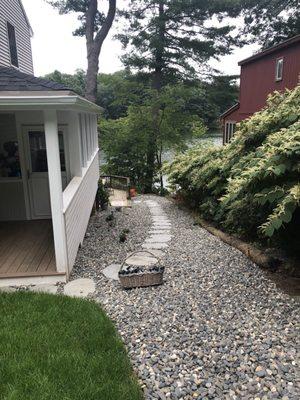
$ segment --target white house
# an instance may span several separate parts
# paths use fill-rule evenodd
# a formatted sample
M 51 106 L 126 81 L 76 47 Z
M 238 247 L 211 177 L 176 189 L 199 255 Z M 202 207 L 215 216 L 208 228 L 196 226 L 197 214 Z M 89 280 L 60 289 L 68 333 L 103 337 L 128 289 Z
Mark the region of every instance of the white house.
M 79 247 L 83 240 L 95 198 L 99 176 L 98 153 L 97 117 L 101 110 L 99 107 L 79 96 L 63 85 L 34 77 L 30 39 L 32 32 L 27 16 L 20 0 L 0 0 L 0 286 L 11 284 L 27 284 L 66 281 L 72 269 Z

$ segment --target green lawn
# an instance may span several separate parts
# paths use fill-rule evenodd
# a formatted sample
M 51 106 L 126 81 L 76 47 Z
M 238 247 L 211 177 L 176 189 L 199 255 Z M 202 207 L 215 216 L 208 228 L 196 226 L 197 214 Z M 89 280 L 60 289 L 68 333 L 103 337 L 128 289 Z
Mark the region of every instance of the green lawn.
M 19 292 L 17 293 L 0 293 L 0 399 L 11 400 L 94 400 L 131 400 L 142 399 L 140 388 L 134 376 L 124 347 L 112 323 L 101 309 L 94 303 L 84 300 L 52 295 Z

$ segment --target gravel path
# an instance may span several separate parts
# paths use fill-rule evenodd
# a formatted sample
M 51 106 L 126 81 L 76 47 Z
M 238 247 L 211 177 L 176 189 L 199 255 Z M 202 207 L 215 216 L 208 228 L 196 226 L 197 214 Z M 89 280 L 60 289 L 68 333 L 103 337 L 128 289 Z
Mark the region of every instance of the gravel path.
M 266 278 L 263 272 L 238 251 L 225 244 L 198 226 L 194 226 L 192 217 L 166 199 L 155 197 L 172 223 L 172 239 L 165 253 L 165 281 L 164 286 L 123 291 L 116 281 L 110 281 L 100 273 L 109 263 L 122 262 L 127 252 L 136 250 L 146 238 L 151 225 L 151 218 L 145 200 L 154 196 L 144 196 L 132 208 L 116 214 L 116 226 L 110 227 L 105 219 L 110 211 L 103 212 L 92 218 L 84 245 L 80 252 L 72 274 L 72 279 L 79 277 L 92 277 L 96 282 L 97 288 L 95 297 L 103 306 L 114 321 L 127 347 L 134 368 L 139 378 L 147 399 L 300 399 L 299 368 L 296 350 L 299 339 L 299 304 L 278 290 L 274 284 Z M 126 243 L 119 243 L 119 233 L 125 229 L 130 229 Z

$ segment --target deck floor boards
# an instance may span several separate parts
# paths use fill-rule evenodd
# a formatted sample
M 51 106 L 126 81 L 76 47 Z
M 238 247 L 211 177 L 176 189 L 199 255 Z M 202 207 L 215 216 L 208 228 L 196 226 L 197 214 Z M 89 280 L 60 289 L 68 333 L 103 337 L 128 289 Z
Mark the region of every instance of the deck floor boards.
M 31 273 L 56 272 L 52 225 L 51 221 L 47 220 L 38 220 L 34 221 L 0 222 L 0 277 L 11 276 L 15 274 L 21 274 L 30 275 Z

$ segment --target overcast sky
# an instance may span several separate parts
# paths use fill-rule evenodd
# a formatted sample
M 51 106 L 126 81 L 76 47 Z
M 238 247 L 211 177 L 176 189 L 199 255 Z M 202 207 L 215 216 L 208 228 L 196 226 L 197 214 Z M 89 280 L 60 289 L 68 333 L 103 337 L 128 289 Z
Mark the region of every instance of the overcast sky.
M 34 32 L 34 37 L 32 38 L 33 58 L 35 75 L 40 76 L 57 70 L 67 73 L 72 73 L 79 68 L 86 69 L 86 59 L 85 38 L 73 37 L 72 32 L 79 25 L 75 14 L 61 15 L 43 0 L 22 0 L 28 17 Z M 121 46 L 119 42 L 112 39 L 113 31 L 104 43 L 100 58 L 100 72 L 110 73 L 122 69 L 122 64 L 119 58 L 122 53 Z M 238 61 L 252 55 L 258 47 L 252 45 L 236 50 L 233 54 L 223 57 L 220 62 L 212 61 L 212 66 L 217 68 L 225 74 L 239 74 Z

